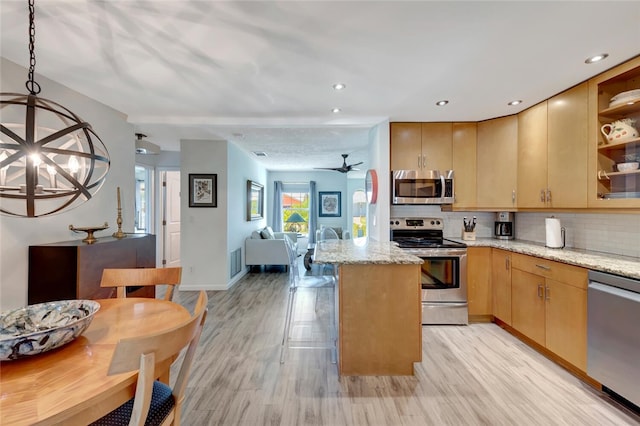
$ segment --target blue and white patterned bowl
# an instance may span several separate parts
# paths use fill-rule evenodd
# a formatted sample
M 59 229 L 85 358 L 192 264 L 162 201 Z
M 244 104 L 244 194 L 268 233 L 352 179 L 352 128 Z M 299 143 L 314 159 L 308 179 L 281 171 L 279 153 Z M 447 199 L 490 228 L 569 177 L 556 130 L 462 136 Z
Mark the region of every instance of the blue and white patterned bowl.
M 61 346 L 75 339 L 87 329 L 96 313 L 100 307 L 100 303 L 90 300 L 66 300 L 30 305 L 23 308 L 0 314 L 0 361 L 12 360 L 31 355 L 42 353 Z

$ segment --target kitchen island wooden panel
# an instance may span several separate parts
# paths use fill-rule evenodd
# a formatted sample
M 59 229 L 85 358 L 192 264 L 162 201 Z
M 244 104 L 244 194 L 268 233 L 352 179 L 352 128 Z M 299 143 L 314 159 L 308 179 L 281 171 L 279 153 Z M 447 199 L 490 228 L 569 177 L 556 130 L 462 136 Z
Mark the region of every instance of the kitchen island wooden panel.
M 338 358 L 340 375 L 413 375 L 414 362 L 421 362 L 421 322 L 420 271 L 419 265 L 404 265 L 398 264 L 368 265 L 341 265 L 339 269 L 338 300 Z
M 420 265 L 424 259 L 409 254 L 392 243 L 371 241 L 365 238 L 351 240 L 334 240 L 317 243 L 314 255 L 314 263 L 338 264 L 338 281 L 336 295 L 338 371 L 340 375 L 413 375 L 414 362 L 420 362 L 422 342 Z

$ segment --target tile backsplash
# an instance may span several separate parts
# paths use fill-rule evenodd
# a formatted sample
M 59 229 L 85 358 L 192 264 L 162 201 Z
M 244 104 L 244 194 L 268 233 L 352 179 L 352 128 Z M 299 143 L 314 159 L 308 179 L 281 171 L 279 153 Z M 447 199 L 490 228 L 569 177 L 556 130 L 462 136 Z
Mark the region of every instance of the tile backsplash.
M 640 257 L 640 214 L 567 213 L 543 212 L 517 212 L 515 216 L 515 238 L 544 244 L 546 239 L 545 218 L 553 216 L 559 219 L 562 227 L 566 228 L 566 247 L 571 248 L 581 249 L 635 257 Z M 460 238 L 463 221 L 463 217 L 471 218 L 474 214 L 477 218 L 476 237 L 492 237 L 495 218 L 495 213 L 487 212 L 441 212 L 439 206 L 391 206 L 391 217 L 436 217 L 443 218 L 445 223 L 444 236 L 451 238 Z
M 640 257 L 640 214 L 570 213 L 517 213 L 515 221 L 516 238 L 519 239 L 545 243 L 545 218 L 553 216 L 559 219 L 562 227 L 566 229 L 566 247 L 637 257 Z

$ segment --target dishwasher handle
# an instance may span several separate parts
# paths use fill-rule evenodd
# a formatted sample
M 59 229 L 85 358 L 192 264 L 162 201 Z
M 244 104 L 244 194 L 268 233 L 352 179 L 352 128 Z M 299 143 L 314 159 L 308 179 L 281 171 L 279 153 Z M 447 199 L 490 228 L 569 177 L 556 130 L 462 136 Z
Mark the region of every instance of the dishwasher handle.
M 631 301 L 635 302 L 640 303 L 640 293 L 636 293 L 636 292 L 596 282 L 590 281 L 587 289 L 598 291 L 622 298 Z

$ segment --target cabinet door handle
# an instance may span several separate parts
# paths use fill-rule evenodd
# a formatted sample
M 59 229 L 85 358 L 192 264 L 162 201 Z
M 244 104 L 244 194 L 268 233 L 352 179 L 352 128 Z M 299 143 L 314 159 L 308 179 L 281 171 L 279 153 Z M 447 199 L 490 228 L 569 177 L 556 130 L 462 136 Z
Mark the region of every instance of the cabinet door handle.
M 507 255 L 507 257 L 505 257 L 505 266 L 506 270 L 509 270 L 510 268 L 510 259 Z
M 536 264 L 536 267 L 540 268 L 544 270 L 549 271 L 551 270 L 551 267 L 544 265 Z
M 550 300 L 550 290 L 548 286 L 546 286 L 545 289 L 545 300 Z
M 426 155 L 422 155 L 422 167 L 425 168 L 426 168 Z
M 540 201 L 544 203 L 545 201 L 545 190 L 543 189 L 541 189 L 540 194 Z
M 538 297 L 541 298 L 543 297 L 543 285 L 541 284 L 540 283 L 537 287 L 538 292 L 537 293 Z
M 512 203 L 515 203 L 516 199 L 516 191 L 514 190 L 512 190 Z
M 418 155 L 417 158 L 417 166 L 419 170 L 422 167 L 421 162 L 422 160 L 421 155 Z
M 546 202 L 547 201 L 549 204 L 552 200 L 552 197 L 550 189 L 547 188 Z

